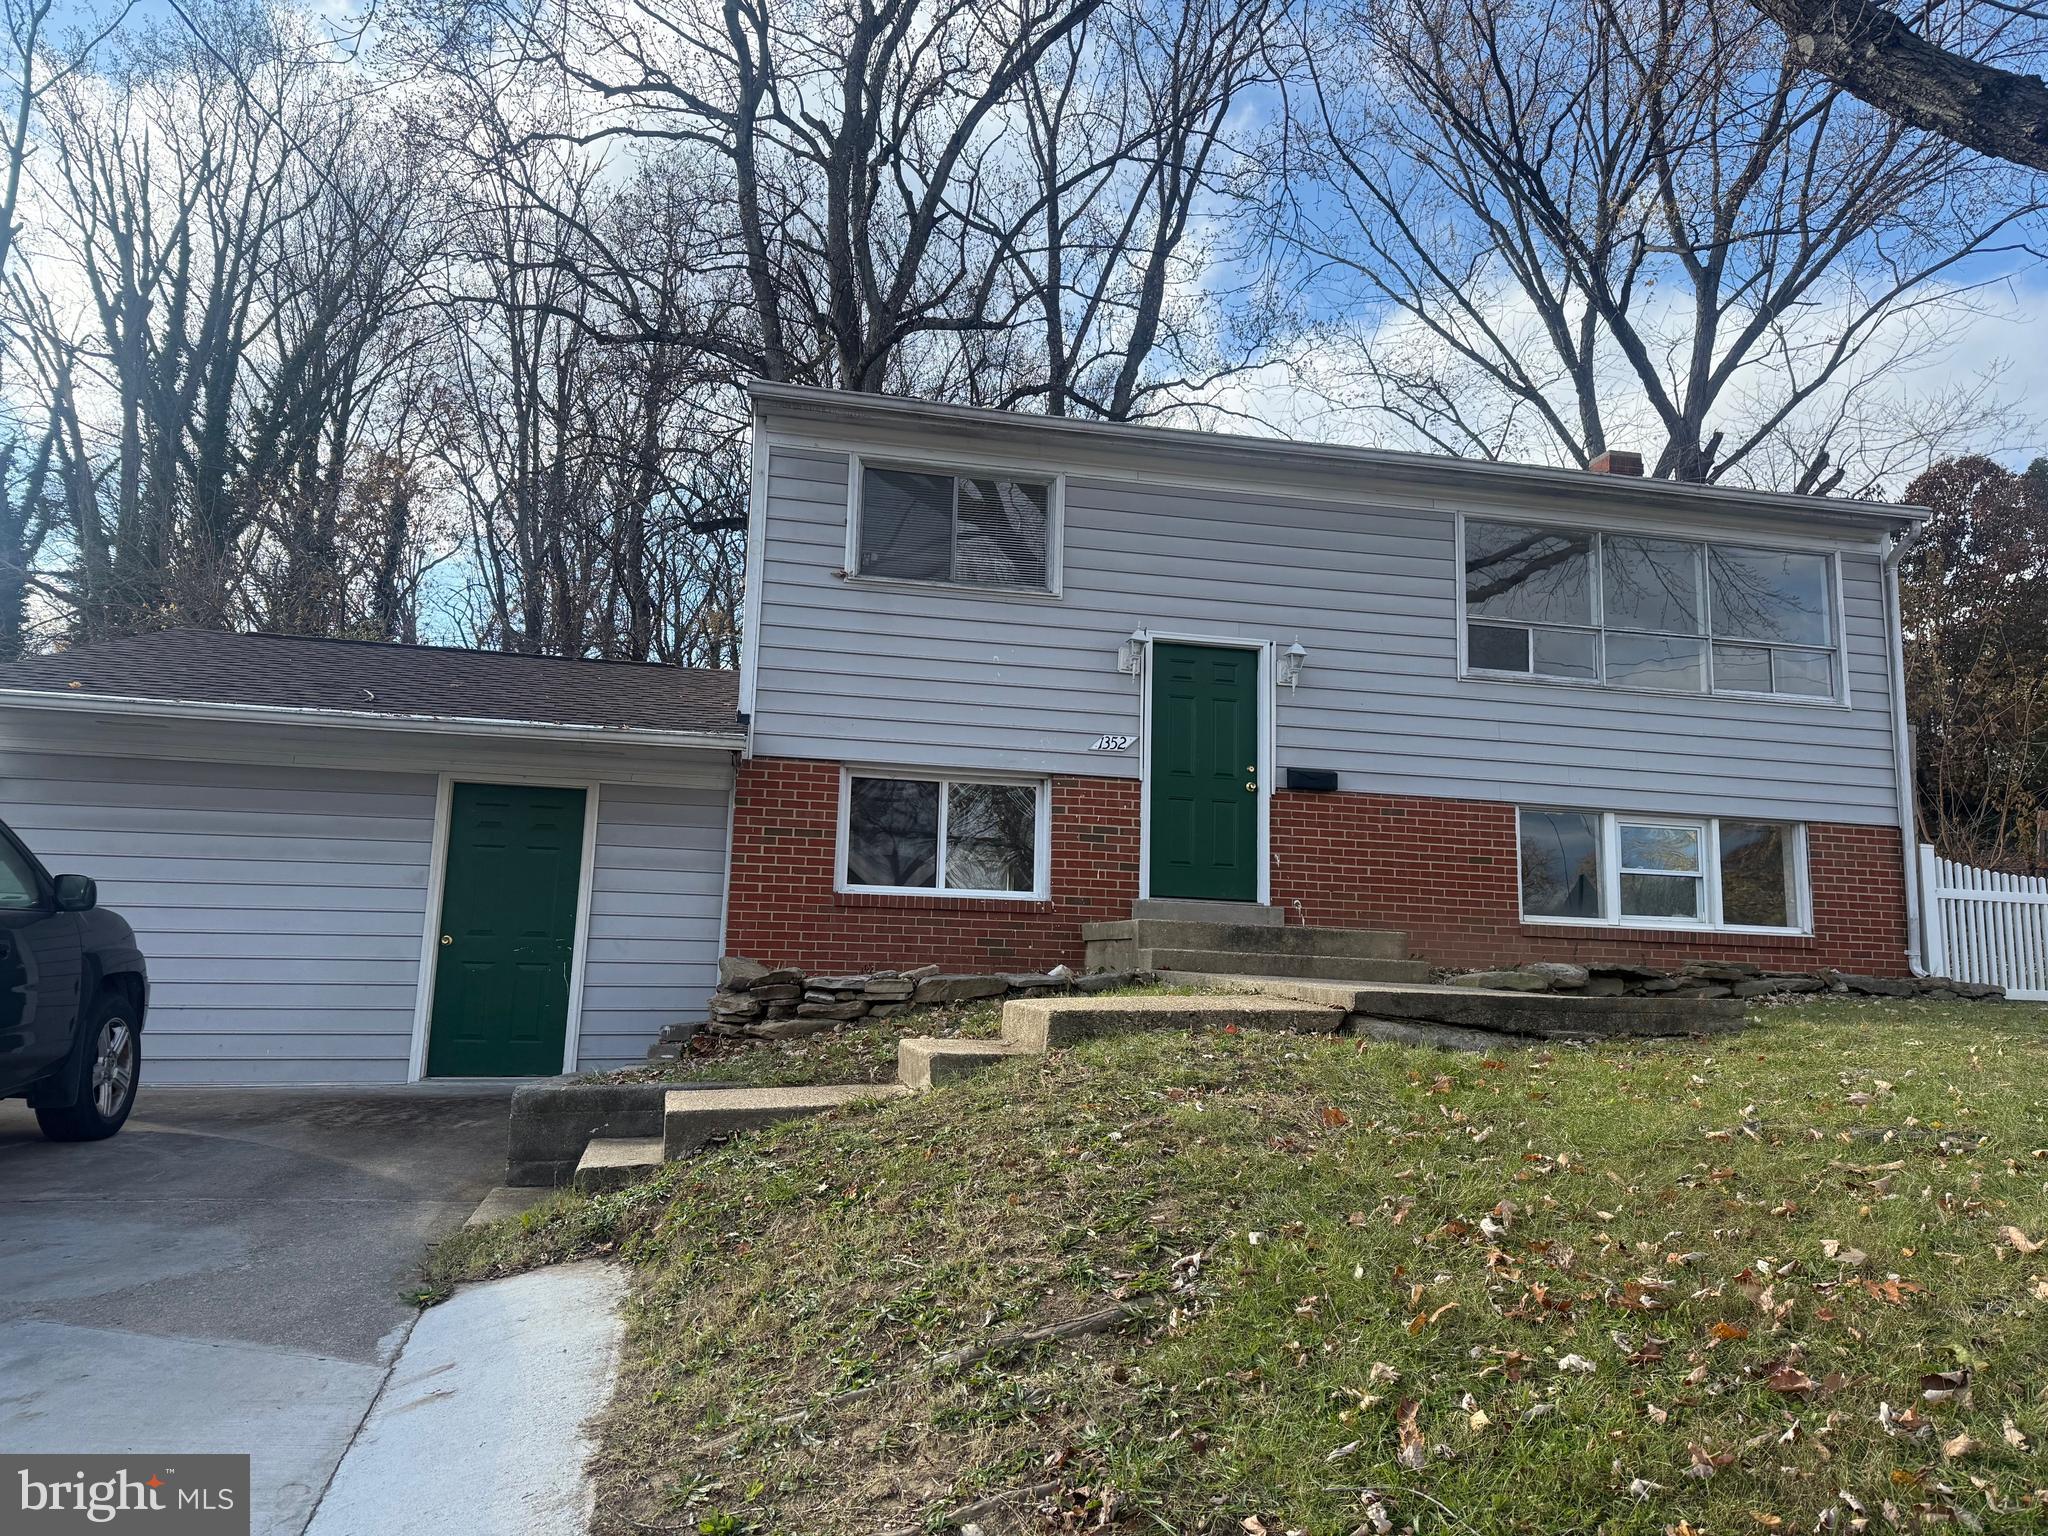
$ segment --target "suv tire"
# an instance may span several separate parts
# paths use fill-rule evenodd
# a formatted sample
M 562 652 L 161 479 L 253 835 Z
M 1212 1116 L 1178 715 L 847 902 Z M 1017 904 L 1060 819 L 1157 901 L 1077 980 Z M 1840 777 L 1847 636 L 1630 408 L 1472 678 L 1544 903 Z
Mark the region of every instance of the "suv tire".
M 87 1013 L 73 1060 L 67 1069 L 70 1104 L 34 1110 L 43 1135 L 54 1141 L 76 1142 L 106 1139 L 121 1129 L 132 1109 L 140 1074 L 141 1044 L 133 1006 L 121 992 L 103 990 Z

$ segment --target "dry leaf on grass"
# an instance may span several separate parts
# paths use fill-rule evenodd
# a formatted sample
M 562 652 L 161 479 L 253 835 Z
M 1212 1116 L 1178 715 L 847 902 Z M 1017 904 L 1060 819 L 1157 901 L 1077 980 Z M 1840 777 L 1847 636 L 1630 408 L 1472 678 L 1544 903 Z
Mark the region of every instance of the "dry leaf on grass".
M 1412 1471 L 1421 1470 L 1426 1460 L 1426 1441 L 1418 1426 L 1419 1400 L 1407 1400 L 1402 1403 L 1397 1411 L 1399 1442 L 1397 1461 L 1403 1468 Z

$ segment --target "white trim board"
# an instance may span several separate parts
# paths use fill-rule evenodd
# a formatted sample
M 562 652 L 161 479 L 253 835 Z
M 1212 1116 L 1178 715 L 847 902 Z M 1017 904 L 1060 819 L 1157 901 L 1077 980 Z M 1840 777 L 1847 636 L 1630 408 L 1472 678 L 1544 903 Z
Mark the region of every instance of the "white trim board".
M 453 790 L 456 783 L 581 789 L 585 796 L 577 899 L 572 934 L 571 970 L 567 989 L 562 1072 L 569 1075 L 576 1070 L 581 1034 L 583 992 L 587 965 L 601 782 L 571 778 L 515 776 L 480 777 L 443 772 L 438 778 L 426 907 L 407 1082 L 425 1081 L 442 915 Z
M 132 718 L 104 712 L 76 712 L 0 702 L 0 747 L 73 755 L 159 758 L 168 761 L 219 762 L 435 774 L 443 771 L 482 781 L 514 782 L 525 773 L 681 788 L 724 788 L 732 782 L 733 750 L 685 744 L 658 747 L 611 742 L 466 737 L 377 730 L 313 731 L 288 722 L 247 720 L 211 722 L 184 719 Z
M 1261 709 L 1258 727 L 1257 885 L 1255 903 L 1264 906 L 1271 902 L 1271 800 L 1277 752 L 1277 691 L 1274 641 L 1148 629 L 1143 645 L 1140 699 L 1140 860 L 1138 900 L 1151 899 L 1151 783 L 1153 736 L 1153 643 L 1158 640 L 1193 646 L 1257 651 L 1259 655 L 1257 691 Z
M 744 736 L 736 727 L 729 731 L 696 731 L 598 726 L 474 717 L 413 715 L 294 706 L 255 705 L 18 688 L 0 687 L 0 705 L 18 704 L 36 708 L 140 718 L 281 724 L 311 727 L 550 742 L 595 742 L 634 746 L 691 747 L 737 750 L 744 745 Z

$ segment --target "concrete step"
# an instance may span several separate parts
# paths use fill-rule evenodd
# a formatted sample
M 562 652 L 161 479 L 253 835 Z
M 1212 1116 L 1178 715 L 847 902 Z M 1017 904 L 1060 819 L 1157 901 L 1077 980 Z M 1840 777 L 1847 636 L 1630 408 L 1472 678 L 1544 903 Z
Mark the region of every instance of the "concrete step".
M 863 1100 L 899 1097 L 911 1091 L 901 1083 L 761 1088 L 702 1088 L 669 1090 L 664 1101 L 664 1154 L 671 1159 L 689 1154 L 722 1137 L 837 1109 Z
M 595 1137 L 587 1143 L 572 1176 L 573 1188 L 585 1193 L 599 1193 L 621 1188 L 658 1170 L 665 1160 L 663 1138 L 617 1138 Z
M 1247 926 L 1273 927 L 1284 925 L 1286 916 L 1285 909 L 1278 906 L 1225 901 L 1153 898 L 1135 901 L 1131 912 L 1134 919 L 1167 921 L 1214 922 Z
M 1265 996 L 1218 993 L 1183 996 L 1146 995 L 1129 997 L 1014 999 L 1004 1005 L 1002 1027 L 1004 1041 L 1022 1051 L 1043 1052 L 1110 1035 L 1143 1031 L 1187 1031 L 1235 1024 L 1241 1027 L 1327 1033 L 1340 1027 L 1344 1016 L 1341 1008 Z
M 1036 1053 L 1002 1040 L 963 1039 L 946 1037 L 900 1037 L 898 1048 L 898 1079 L 904 1086 L 921 1091 L 949 1081 L 956 1081 L 1003 1062 Z
M 1367 984 L 1300 978 L 1261 978 L 1214 972 L 1170 974 L 1164 980 L 1317 1007 L 1342 1009 L 1353 1031 L 1391 1041 L 1471 1048 L 1487 1043 L 1655 1038 L 1732 1033 L 1744 1027 L 1745 1007 L 1740 999 L 1645 997 L 1601 997 L 1566 994 L 1542 994 L 1430 985 Z
M 1149 950 L 1238 951 L 1367 959 L 1406 959 L 1408 955 L 1406 934 L 1398 931 L 1306 926 L 1299 924 L 1279 926 L 1214 922 L 1170 921 L 1149 918 L 1082 925 L 1082 937 L 1089 946 L 1123 944 Z
M 1134 969 L 1158 972 L 1171 971 L 1368 983 L 1427 983 L 1433 971 L 1425 961 L 1238 950 L 1139 949 L 1135 953 Z

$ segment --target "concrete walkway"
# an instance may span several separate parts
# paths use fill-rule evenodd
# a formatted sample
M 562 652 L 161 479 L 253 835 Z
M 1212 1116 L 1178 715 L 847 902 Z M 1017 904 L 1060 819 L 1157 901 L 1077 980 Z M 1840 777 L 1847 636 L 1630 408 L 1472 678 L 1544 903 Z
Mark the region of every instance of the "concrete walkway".
M 582 1471 L 592 1446 L 584 1426 L 609 1400 L 618 1357 L 624 1278 L 618 1269 L 598 1263 L 577 1263 L 459 1289 L 449 1300 L 423 1314 L 399 1353 L 386 1383 L 315 1511 L 307 1536 L 370 1536 L 399 1531 L 461 1532 L 465 1536 L 572 1536 L 587 1529 L 594 1491 Z

